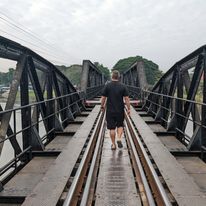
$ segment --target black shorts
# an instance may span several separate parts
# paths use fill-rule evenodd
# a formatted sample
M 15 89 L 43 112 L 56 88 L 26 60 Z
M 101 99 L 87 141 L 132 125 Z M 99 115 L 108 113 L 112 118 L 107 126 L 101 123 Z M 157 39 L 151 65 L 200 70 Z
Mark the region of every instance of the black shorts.
M 115 129 L 117 127 L 123 127 L 124 116 L 124 112 L 120 113 L 116 113 L 106 112 L 107 130 L 108 129 Z

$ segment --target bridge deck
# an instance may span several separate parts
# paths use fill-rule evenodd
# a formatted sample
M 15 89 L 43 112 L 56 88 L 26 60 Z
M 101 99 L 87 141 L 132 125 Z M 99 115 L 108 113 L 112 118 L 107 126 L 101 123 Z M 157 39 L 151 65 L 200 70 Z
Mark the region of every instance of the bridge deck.
M 95 206 L 111 205 L 128 206 L 126 205 L 134 206 L 138 206 L 142 205 L 141 202 L 135 183 L 134 175 L 132 173 L 132 169 L 128 152 L 128 149 L 125 141 L 123 138 L 123 149 L 119 150 L 111 151 L 111 142 L 108 131 L 107 131 L 105 135 L 101 160 L 99 175 L 96 192 L 96 199 Z
M 206 205 L 206 198 L 205 194 L 201 191 L 200 187 L 196 184 L 194 180 L 183 168 L 178 162 L 175 158 L 162 143 L 154 132 L 165 131 L 165 130 L 162 126 L 158 126 L 156 129 L 153 125 L 151 131 L 151 124 L 149 127 L 138 113 L 132 108 L 132 116 L 135 125 L 147 146 L 151 155 L 165 181 L 176 200 L 179 205 L 188 205 L 193 206 L 202 205 Z
M 57 136 L 45 147 L 46 151 L 62 151 L 63 149 L 69 142 L 72 138 L 72 135 L 63 135 L 61 136 Z
M 33 190 L 39 184 L 41 185 L 42 178 L 44 177 L 44 181 L 45 183 L 45 178 L 50 181 L 53 179 L 49 179 L 48 172 L 53 175 L 55 174 L 61 179 L 65 179 L 65 175 L 62 171 L 66 172 L 68 176 L 68 173 L 73 167 L 75 163 L 85 141 L 86 136 L 93 124 L 93 120 L 96 116 L 99 109 L 94 109 L 87 121 L 88 112 L 82 112 L 82 115 L 76 117 L 75 122 L 70 123 L 68 127 L 63 131 L 68 133 L 57 136 L 45 147 L 45 151 L 51 153 L 38 153 L 41 155 L 35 157 L 19 172 L 4 186 L 4 190 L 0 194 L 0 204 L 1 206 L 5 205 L 1 202 L 11 202 L 12 199 L 18 200 L 19 202 L 23 202 L 24 200 Z M 70 164 L 66 164 L 69 167 L 67 171 L 63 170 L 65 162 L 61 159 L 67 159 Z M 57 156 L 51 152 L 60 152 L 62 151 L 61 155 Z M 55 172 L 49 168 L 57 168 L 56 172 Z M 58 183 L 58 188 L 60 188 L 60 180 Z M 48 189 L 53 189 L 49 186 L 48 184 Z M 77 148 L 73 147 L 78 144 Z M 78 129 L 82 126 L 82 130 Z M 76 133 L 73 137 L 72 133 Z M 61 183 L 65 184 L 65 180 Z M 66 158 L 66 155 L 71 158 Z M 80 136 L 83 138 L 76 138 Z M 81 124 L 84 120 L 84 122 L 81 126 Z M 62 185 L 63 188 L 66 185 Z M 70 154 L 74 154 L 71 156 Z M 49 182 L 52 184 L 53 182 Z M 68 147 L 65 149 L 63 148 Z M 24 204 L 28 205 L 27 203 Z M 68 134 L 71 133 L 71 135 Z
M 40 205 L 49 206 L 56 205 L 69 178 L 71 174 L 72 170 L 85 143 L 87 137 L 88 137 L 93 125 L 93 123 L 97 116 L 99 112 L 99 106 L 96 106 L 92 111 L 84 123 L 80 127 L 74 136 L 66 146 L 62 152 L 54 162 L 54 163 L 47 172 L 41 181 L 36 186 L 33 190 L 31 194 L 27 197 L 23 204 L 25 206 L 29 206 Z M 70 131 L 68 126 L 64 131 Z M 48 196 L 49 194 L 49 198 L 44 198 Z M 84 114 L 88 114 L 86 111 Z
M 87 111 L 75 119 L 76 123 L 72 121 L 65 131 L 67 133 L 58 136 L 46 146 L 46 152 L 57 152 L 56 155 L 50 156 L 37 154 L 33 159 L 4 186 L 4 190 L 0 194 L 0 206 L 14 206 L 21 205 L 25 206 L 38 205 L 50 206 L 61 205 L 69 188 L 68 186 L 72 181 L 71 177 L 74 169 L 77 165 L 77 161 L 85 144 L 87 138 L 94 127 L 94 122 L 98 115 L 100 108 L 98 104 L 91 112 Z M 173 156 L 172 152 L 177 151 L 187 152 L 187 148 L 171 134 L 167 134 L 166 130 L 156 121 L 142 110 L 132 108 L 131 115 L 134 124 L 145 144 L 153 161 L 156 165 L 156 170 L 163 185 L 174 196 L 170 198 L 172 203 L 173 197 L 178 205 L 202 206 L 206 205 L 206 165 L 200 158 L 192 156 Z M 134 175 L 130 157 L 125 139 L 123 139 L 124 148 L 120 150 L 112 151 L 108 131 L 106 131 L 97 180 L 97 184 L 95 192 L 95 205 L 99 206 L 106 205 L 141 205 L 142 201 Z M 11 199 L 16 200 L 23 204 L 4 204 L 7 200 L 11 203 Z
M 143 116 L 141 117 L 148 125 L 152 130 L 153 132 L 157 133 L 158 138 L 160 139 L 163 144 L 167 147 L 169 151 L 187 151 L 187 150 L 186 146 L 181 143 L 174 135 L 165 134 L 165 135 L 160 133 L 162 132 L 165 133 L 167 132 L 166 129 L 159 124 L 158 125 L 158 121 L 155 121 L 155 119 L 147 114 L 147 116 Z M 145 114 L 145 112 L 141 111 L 137 111 L 140 116 L 143 114 Z M 158 133 L 162 134 L 158 136 Z
M 181 156 L 183 157 L 177 157 L 178 162 L 183 166 L 185 170 L 194 180 L 199 187 L 202 192 L 206 195 L 206 164 L 198 157 L 187 157 Z

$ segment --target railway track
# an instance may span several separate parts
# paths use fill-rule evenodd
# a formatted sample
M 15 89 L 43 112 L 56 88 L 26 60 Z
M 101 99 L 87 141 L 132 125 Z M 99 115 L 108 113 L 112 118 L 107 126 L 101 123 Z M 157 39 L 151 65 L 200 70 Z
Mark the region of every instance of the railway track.
M 151 206 L 156 205 L 161 206 L 163 205 L 168 206 L 177 205 L 176 201 L 168 188 L 149 151 L 134 125 L 132 120 L 125 112 L 124 143 L 124 148 L 122 149 L 125 156 L 115 156 L 119 150 L 113 151 L 110 150 L 110 145 L 108 147 L 108 141 L 110 143 L 109 137 L 106 137 L 106 130 L 105 113 L 100 112 L 88 137 L 74 168 L 65 188 L 57 205 L 62 206 L 81 205 L 79 206 L 94 205 L 136 205 Z M 109 188 L 105 188 L 106 192 L 103 194 L 102 190 L 100 189 L 102 184 L 106 181 L 105 178 L 109 178 L 107 184 L 112 182 Z M 108 176 L 105 170 L 105 163 L 110 158 L 109 169 L 113 170 Z M 124 158 L 124 161 L 128 161 L 127 165 L 127 170 L 125 170 L 125 165 L 121 165 L 121 158 Z M 113 155 L 113 160 L 108 155 L 103 155 L 103 152 Z M 130 187 L 130 183 L 127 179 L 131 179 L 133 186 Z M 97 198 L 99 190 L 101 197 Z M 118 175 L 113 178 L 110 176 L 113 175 Z M 117 183 L 113 182 L 116 177 Z M 129 173 L 131 178 L 127 177 Z M 115 158 L 119 158 L 117 162 Z M 102 201 L 98 200 L 102 197 Z M 114 198 L 111 201 L 110 198 Z

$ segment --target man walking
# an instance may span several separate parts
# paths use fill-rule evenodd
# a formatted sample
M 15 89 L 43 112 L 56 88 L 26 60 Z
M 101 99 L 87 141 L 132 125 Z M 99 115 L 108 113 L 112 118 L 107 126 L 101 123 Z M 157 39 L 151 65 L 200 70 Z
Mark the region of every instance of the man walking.
M 117 144 L 119 148 L 123 147 L 121 140 L 122 135 L 123 131 L 124 111 L 124 100 L 127 107 L 127 112 L 129 116 L 130 114 L 130 101 L 128 95 L 127 87 L 119 82 L 120 77 L 120 73 L 116 70 L 115 69 L 112 73 L 112 80 L 110 83 L 106 84 L 104 88 L 102 93 L 101 104 L 101 109 L 104 110 L 105 108 L 105 101 L 106 103 L 106 115 L 107 127 L 110 131 L 110 135 L 112 143 L 111 149 L 114 150 L 116 149 L 115 138 L 116 134 L 115 130 L 117 127 Z

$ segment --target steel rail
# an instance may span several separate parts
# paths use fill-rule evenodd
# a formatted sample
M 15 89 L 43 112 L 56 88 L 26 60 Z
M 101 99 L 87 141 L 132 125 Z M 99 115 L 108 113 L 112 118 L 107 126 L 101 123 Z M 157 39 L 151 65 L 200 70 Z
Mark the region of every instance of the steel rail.
M 69 97 L 73 95 L 79 95 L 82 91 L 80 92 L 75 92 L 65 95 L 61 95 L 63 96 L 55 97 L 50 99 L 42 100 L 44 101 L 39 101 L 29 104 L 23 106 L 19 106 L 15 108 L 10 109 L 2 111 L 0 111 L 0 115 L 4 115 L 2 114 L 7 113 L 14 111 L 20 110 L 28 107 L 39 106 L 40 104 L 49 102 L 57 100 L 64 98 Z M 78 99 L 74 102 L 67 106 L 73 105 L 71 104 L 82 101 L 85 98 L 81 98 L 79 99 Z
M 139 88 L 141 87 L 136 87 L 128 85 L 125 86 L 130 87 L 134 89 L 137 89 L 143 92 L 144 93 L 149 93 L 151 95 L 156 95 L 161 97 L 165 97 L 176 100 L 180 100 L 182 101 L 191 103 L 196 104 L 203 106 L 206 106 L 206 104 L 201 102 L 198 102 L 196 101 L 183 98 L 181 98 L 177 97 L 164 94 L 153 91 L 146 90 L 144 89 Z M 146 101 L 148 100 L 147 98 Z
M 156 201 L 158 205 L 171 206 L 173 206 L 172 205 L 159 178 L 145 149 L 140 139 L 136 137 L 138 137 L 139 136 L 136 131 L 129 116 L 126 113 L 126 121 L 129 127 L 130 133 L 132 134 L 133 140 L 135 144 L 138 148 L 138 152 L 146 173 L 148 173 L 145 175 L 149 178 L 150 176 L 151 178 L 149 182 L 154 194 L 156 195 Z M 153 183 L 155 184 L 150 184 Z
M 150 188 L 144 171 L 139 157 L 135 147 L 135 145 L 132 139 L 132 137 L 129 130 L 128 124 L 126 121 L 125 127 L 125 131 L 127 140 L 131 148 L 131 150 L 133 154 L 132 157 L 133 155 L 132 161 L 136 161 L 132 163 L 136 165 L 138 172 L 137 170 L 137 174 L 135 175 L 141 177 L 137 179 L 139 179 L 137 182 L 140 192 L 143 205 L 151 206 L 155 206 L 154 197 L 153 199 L 152 193 Z
M 101 110 L 95 126 L 92 134 L 89 140 L 88 144 L 84 153 L 81 161 L 75 176 L 70 187 L 65 200 L 63 206 L 69 206 L 72 204 L 76 191 L 78 187 L 78 184 L 82 176 L 82 173 L 85 168 L 87 164 L 88 159 L 90 154 L 91 156 L 92 146 L 94 143 L 99 132 L 99 129 L 98 129 L 101 125 L 103 117 L 103 113 Z
M 82 197 L 80 206 L 83 206 L 88 205 L 88 204 L 90 189 L 94 175 L 95 167 L 97 162 L 98 156 L 100 152 L 100 148 L 102 147 L 104 134 L 105 130 L 105 113 L 102 122 L 102 124 L 100 129 L 95 149 L 89 172 L 86 183 Z

